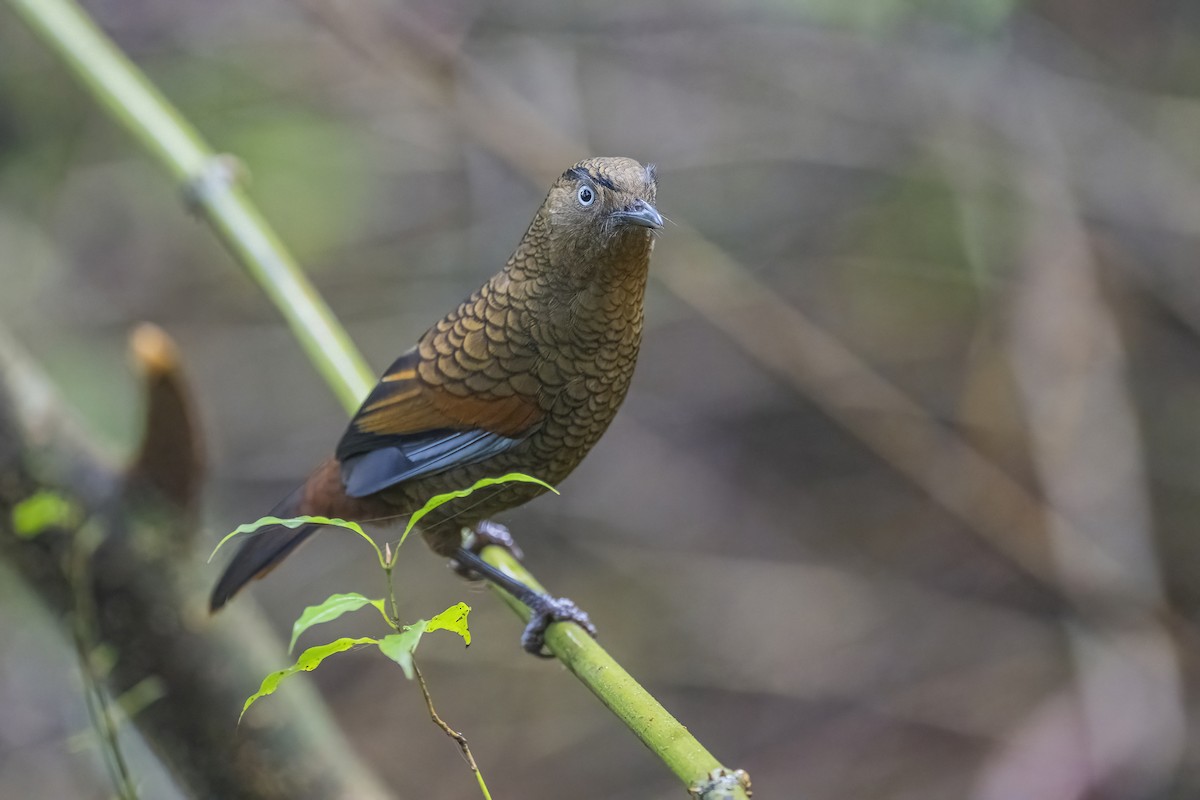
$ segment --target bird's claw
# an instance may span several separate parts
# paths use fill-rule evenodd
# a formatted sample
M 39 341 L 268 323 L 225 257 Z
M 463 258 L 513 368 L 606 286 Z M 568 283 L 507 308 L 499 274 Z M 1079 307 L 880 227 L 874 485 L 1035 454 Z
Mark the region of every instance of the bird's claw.
M 588 614 L 567 598 L 556 598 L 536 591 L 480 559 L 480 552 L 485 546 L 494 545 L 505 548 L 519 561 L 523 556 L 506 527 L 484 519 L 467 531 L 457 556 L 449 564 L 460 575 L 473 580 L 485 577 L 528 606 L 531 611 L 531 617 L 522 634 L 521 643 L 524 650 L 541 658 L 552 658 L 553 654 L 545 648 L 545 635 L 549 626 L 556 622 L 574 622 L 595 638 L 597 631 Z
M 480 520 L 467 536 L 463 546 L 479 554 L 485 546 L 497 546 L 507 550 L 519 561 L 523 561 L 524 555 L 506 526 L 489 520 Z
M 553 654 L 545 649 L 545 634 L 550 624 L 557 622 L 575 622 L 594 638 L 597 634 L 597 629 L 590 619 L 589 615 L 568 598 L 554 598 L 542 593 L 530 605 L 532 615 L 521 637 L 522 647 L 529 653 L 544 658 L 552 658 Z
M 505 525 L 488 520 L 482 520 L 470 529 L 465 529 L 466 533 L 463 543 L 464 548 L 478 555 L 486 546 L 497 546 L 509 551 L 516 560 L 522 561 L 524 556 L 520 547 L 516 545 L 515 540 Z M 461 577 L 471 580 L 478 580 L 480 576 L 456 559 L 451 559 L 450 566 Z

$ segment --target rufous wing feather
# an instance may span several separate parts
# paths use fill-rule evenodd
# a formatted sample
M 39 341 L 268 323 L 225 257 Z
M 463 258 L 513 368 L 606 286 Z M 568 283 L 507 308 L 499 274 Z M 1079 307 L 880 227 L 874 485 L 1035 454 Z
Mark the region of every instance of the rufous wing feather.
M 356 498 L 376 493 L 403 481 L 448 470 L 457 466 L 478 462 L 511 448 L 531 433 L 544 415 L 533 399 L 518 394 L 459 396 L 449 389 L 426 382 L 419 375 L 420 353 L 415 349 L 400 357 L 388 370 L 357 413 L 336 449 L 348 495 Z

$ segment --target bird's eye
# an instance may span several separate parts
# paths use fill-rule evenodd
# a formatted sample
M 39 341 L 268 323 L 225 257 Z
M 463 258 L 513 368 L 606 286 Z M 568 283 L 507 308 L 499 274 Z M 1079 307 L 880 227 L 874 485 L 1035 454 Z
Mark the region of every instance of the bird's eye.
M 577 194 L 577 198 L 580 205 L 587 207 L 592 205 L 595 200 L 595 191 L 589 186 L 583 185 L 579 187 Z

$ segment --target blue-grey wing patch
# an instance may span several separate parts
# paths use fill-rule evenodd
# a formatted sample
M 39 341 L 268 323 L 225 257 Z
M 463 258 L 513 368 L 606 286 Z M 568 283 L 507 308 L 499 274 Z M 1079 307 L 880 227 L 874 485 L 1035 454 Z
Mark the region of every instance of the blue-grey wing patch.
M 461 430 L 442 429 L 412 434 L 386 437 L 390 442 L 376 441 L 375 449 L 345 457 L 342 462 L 341 471 L 347 494 L 352 497 L 361 497 L 379 492 L 404 481 L 439 473 L 461 465 L 477 463 L 512 448 L 525 438 L 514 438 L 479 429 Z

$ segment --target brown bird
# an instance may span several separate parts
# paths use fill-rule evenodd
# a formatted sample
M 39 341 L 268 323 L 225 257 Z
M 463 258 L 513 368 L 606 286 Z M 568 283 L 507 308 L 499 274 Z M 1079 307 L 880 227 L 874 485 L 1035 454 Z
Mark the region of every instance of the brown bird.
M 655 231 L 663 226 L 656 208 L 656 171 L 628 158 L 592 158 L 576 164 L 559 176 L 506 266 L 424 334 L 415 347 L 396 359 L 355 415 L 333 455 L 270 513 L 281 518 L 315 515 L 386 524 L 404 519 L 436 494 L 468 487 L 479 479 L 520 471 L 555 485 L 564 479 L 593 447 L 613 419 L 628 390 L 642 338 L 644 292 Z M 491 516 L 543 494 L 542 486 L 522 483 L 490 487 L 435 509 L 418 525 L 429 547 L 518 595 L 535 612 L 522 640 L 527 650 L 541 654 L 543 633 L 552 620 L 572 619 L 595 630 L 571 601 L 539 594 L 494 569 L 463 544 L 463 529 L 472 529 L 480 540 L 512 544 L 503 527 L 487 521 Z M 220 608 L 249 581 L 267 573 L 319 527 L 310 524 L 294 529 L 271 525 L 245 540 L 210 596 L 212 611 Z

